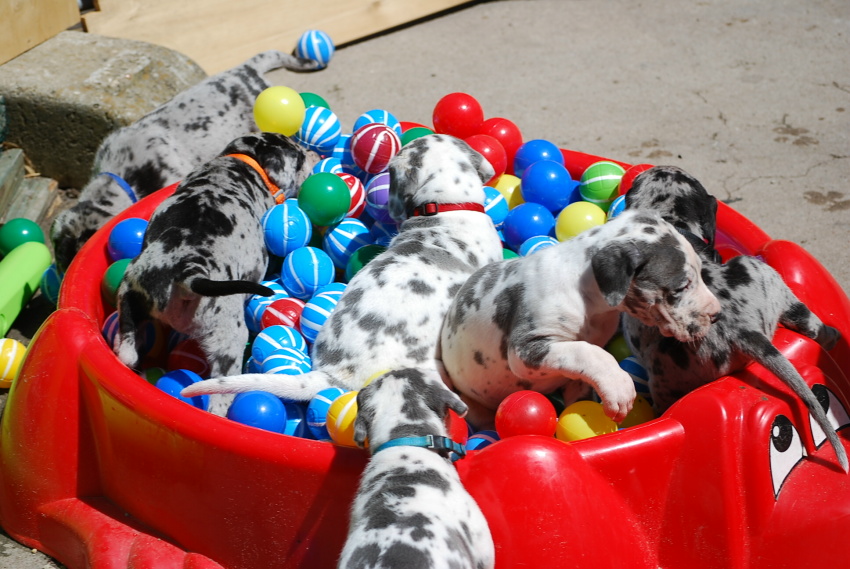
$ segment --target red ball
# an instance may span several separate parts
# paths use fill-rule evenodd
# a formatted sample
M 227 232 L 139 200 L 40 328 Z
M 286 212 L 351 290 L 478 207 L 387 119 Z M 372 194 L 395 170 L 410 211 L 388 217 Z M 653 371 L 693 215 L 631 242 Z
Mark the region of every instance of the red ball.
M 407 121 L 400 121 L 400 126 L 403 133 L 413 128 L 428 128 L 427 126 L 419 123 Z
M 351 154 L 356 165 L 368 173 L 376 174 L 385 170 L 391 158 L 397 154 L 401 147 L 401 142 L 399 137 L 392 128 L 386 125 L 377 123 L 370 123 L 360 128 L 352 134 L 351 145 Z
M 483 122 L 481 127 L 478 132 L 493 137 L 501 143 L 506 153 L 508 166 L 506 172 L 513 175 L 513 165 L 514 157 L 518 149 L 523 143 L 523 139 L 520 130 L 515 123 L 507 119 L 499 117 L 494 117 Z
M 262 315 L 261 320 L 261 328 L 264 329 L 270 326 L 277 325 L 284 325 L 297 329 L 304 306 L 305 302 L 299 299 L 291 297 L 286 297 L 274 301 L 267 306 Z
M 494 169 L 495 175 L 484 185 L 490 185 L 502 175 L 506 170 L 508 161 L 506 153 L 500 142 L 491 136 L 482 134 L 476 134 L 465 139 L 466 142 L 475 150 L 484 156 Z
M 446 420 L 448 434 L 452 440 L 461 444 L 465 444 L 467 442 L 469 434 L 469 429 L 466 421 L 452 410 L 449 410 Z
M 653 167 L 651 164 L 639 164 L 632 166 L 626 170 L 620 181 L 619 188 L 619 195 L 625 194 L 632 186 L 634 179 L 641 173 Z
M 496 429 L 501 439 L 517 435 L 541 435 L 549 437 L 553 436 L 555 432 L 558 418 L 554 406 L 548 398 L 539 392 L 524 390 L 511 394 L 502 401 L 497 410 L 495 420 Z
M 178 343 L 168 355 L 166 367 L 168 371 L 183 369 L 191 371 L 202 377 L 207 377 L 210 371 L 210 367 L 200 346 L 196 340 L 192 339 L 187 339 Z
M 366 205 L 366 193 L 365 188 L 360 179 L 353 175 L 348 173 L 338 173 L 337 175 L 344 180 L 348 187 L 351 195 L 351 205 L 346 217 L 358 218 L 363 212 Z
M 440 99 L 434 109 L 432 117 L 435 133 L 448 134 L 463 139 L 478 133 L 484 119 L 482 107 L 475 98 L 465 93 L 451 93 Z

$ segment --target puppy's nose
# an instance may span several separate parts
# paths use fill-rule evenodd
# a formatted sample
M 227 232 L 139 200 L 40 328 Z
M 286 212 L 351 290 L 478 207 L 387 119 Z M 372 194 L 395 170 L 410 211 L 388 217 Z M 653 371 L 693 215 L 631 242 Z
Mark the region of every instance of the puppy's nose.
M 716 323 L 720 318 L 721 314 L 719 311 L 710 316 L 710 320 L 712 324 Z

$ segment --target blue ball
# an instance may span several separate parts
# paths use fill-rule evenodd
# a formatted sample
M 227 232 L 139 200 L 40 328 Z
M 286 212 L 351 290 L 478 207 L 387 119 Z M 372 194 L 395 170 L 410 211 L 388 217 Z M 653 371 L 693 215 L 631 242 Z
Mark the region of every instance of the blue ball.
M 284 203 L 275 205 L 266 212 L 261 219 L 266 247 L 273 255 L 284 257 L 296 249 L 306 246 L 312 236 L 312 225 L 307 215 L 298 206 L 297 199 L 288 199 Z
M 321 154 L 331 154 L 342 133 L 340 121 L 334 112 L 324 107 L 308 107 L 305 112 L 305 117 L 299 130 L 295 136 L 300 143 L 309 149 Z
M 267 392 L 259 391 L 249 391 L 237 395 L 231 404 L 226 415 L 228 419 L 249 426 L 277 433 L 283 433 L 286 427 L 287 417 L 286 409 L 281 399 Z
M 302 312 L 300 323 L 301 332 L 310 343 L 314 342 L 319 332 L 328 318 L 335 308 L 342 294 L 325 293 L 316 295 L 306 303 Z
M 301 438 L 309 438 L 311 434 L 307 426 L 306 415 L 306 406 L 299 402 L 287 400 L 282 400 L 284 406 L 286 410 L 286 421 L 283 434 Z
M 322 294 L 332 295 L 338 298 L 340 297 L 347 287 L 347 284 L 342 282 L 333 282 L 322 287 L 317 290 L 315 296 Z
M 298 57 L 314 60 L 319 63 L 318 69 L 326 67 L 335 52 L 335 46 L 332 40 L 328 34 L 319 30 L 308 30 L 301 35 L 296 45 L 295 52 Z
M 394 223 L 375 221 L 370 229 L 370 232 L 374 239 L 374 243 L 388 248 L 390 242 L 399 233 L 398 225 Z
M 503 195 L 495 188 L 488 186 L 484 186 L 485 195 L 485 199 L 484 203 L 485 211 L 491 218 L 496 229 L 500 229 L 509 211 L 509 206 Z
M 373 177 L 366 185 L 366 212 L 377 222 L 387 224 L 396 224 L 389 212 L 388 205 L 389 199 L 390 177 L 389 172 L 382 172 Z
M 608 209 L 607 216 L 607 220 L 611 220 L 619 215 L 624 211 L 626 206 L 625 199 L 625 195 L 620 195 L 611 202 Z
M 647 372 L 635 356 L 628 356 L 619 362 L 620 367 L 632 377 L 637 395 L 641 395 L 651 403 L 651 398 L 649 388 L 649 377 Z
M 262 373 L 262 369 L 260 363 L 258 362 L 251 355 L 245 362 L 243 366 L 243 373 L 249 374 Z
M 538 161 L 545 160 L 552 160 L 564 165 L 564 160 L 563 155 L 557 145 L 549 141 L 541 139 L 535 139 L 526 142 L 519 147 L 514 157 L 514 175 L 522 179 L 525 168 Z
M 274 351 L 262 361 L 260 365 L 261 373 L 288 375 L 299 375 L 307 373 L 311 371 L 311 361 L 310 357 L 300 350 L 292 347 L 286 347 Z
M 559 243 L 557 239 L 547 235 L 538 235 L 540 236 L 535 236 L 528 239 L 521 245 L 518 251 L 519 254 L 524 257 L 546 248 L 550 247 Z
M 480 450 L 500 440 L 500 438 L 497 432 L 493 430 L 482 430 L 469 437 L 466 446 L 467 451 L 474 450 Z
M 114 311 L 106 317 L 102 326 L 102 334 L 108 346 L 112 349 L 114 346 L 114 340 L 118 330 L 118 312 Z
M 292 252 L 286 256 L 282 269 L 281 278 L 283 285 L 290 294 L 298 299 L 305 300 L 309 298 L 321 287 L 333 282 L 335 274 L 334 264 L 329 255 L 320 249 L 313 247 L 303 247 Z
M 291 327 L 283 325 L 274 325 L 265 328 L 257 335 L 252 343 L 251 350 L 251 355 L 257 362 L 262 362 L 274 352 L 283 348 L 293 348 L 307 354 L 307 344 L 303 337 L 298 331 Z
M 144 238 L 148 223 L 145 219 L 133 217 L 118 222 L 111 231 L 108 238 L 107 249 L 110 258 L 113 262 L 123 259 L 131 259 L 139 255 L 141 251 Z
M 374 243 L 374 239 L 366 225 L 357 219 L 346 218 L 326 231 L 323 240 L 323 249 L 330 257 L 336 267 L 344 270 L 351 255 L 359 248 Z
M 359 176 L 363 174 L 362 170 L 356 165 L 351 152 L 351 140 L 352 134 L 345 133 L 340 136 L 332 152 L 331 157 L 335 158 L 341 163 L 343 171 L 349 173 Z
M 181 395 L 181 390 L 203 379 L 199 375 L 189 370 L 179 369 L 167 373 L 160 378 L 156 383 L 156 387 L 178 399 L 195 407 L 204 410 L 208 409 L 209 401 L 209 395 L 201 395 L 189 398 Z
M 275 294 L 268 297 L 256 295 L 250 297 L 245 306 L 245 323 L 250 332 L 255 333 L 259 333 L 262 329 L 261 318 L 266 309 L 273 301 L 289 297 L 289 295 L 278 281 L 264 281 L 263 284 L 275 290 Z
M 392 128 L 400 138 L 402 134 L 402 128 L 398 119 L 391 112 L 381 109 L 373 109 L 362 114 L 357 118 L 351 132 L 355 132 L 362 127 L 374 123 L 383 124 Z
M 525 202 L 532 202 L 544 205 L 553 215 L 569 204 L 573 191 L 579 187 L 580 182 L 573 180 L 563 164 L 552 160 L 542 160 L 533 163 L 526 168 L 522 176 L 520 189 Z
M 329 409 L 334 400 L 346 392 L 343 389 L 334 387 L 321 390 L 312 398 L 307 407 L 306 419 L 308 428 L 315 439 L 320 440 L 329 440 L 331 439 L 326 427 L 327 415 Z
M 53 263 L 45 270 L 42 276 L 40 287 L 41 292 L 52 305 L 57 305 L 60 286 L 62 281 L 62 278 L 55 263 Z
M 502 229 L 503 234 L 509 247 L 516 250 L 529 238 L 540 235 L 550 235 L 555 225 L 555 219 L 553 215 L 545 206 L 534 203 L 523 203 L 510 210 L 505 219 Z
M 311 174 L 322 173 L 329 173 L 338 174 L 343 173 L 342 165 L 339 159 L 331 157 L 320 160 L 313 168 L 312 168 Z

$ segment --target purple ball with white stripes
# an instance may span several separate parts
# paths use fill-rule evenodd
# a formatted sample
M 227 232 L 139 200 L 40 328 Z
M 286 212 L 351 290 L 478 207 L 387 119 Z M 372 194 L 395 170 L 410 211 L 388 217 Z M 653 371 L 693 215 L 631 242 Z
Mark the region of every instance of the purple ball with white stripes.
M 402 135 L 402 128 L 399 120 L 391 112 L 381 109 L 375 109 L 364 112 L 357 118 L 351 132 L 355 132 L 362 127 L 368 124 L 374 123 L 383 124 L 393 129 L 399 137 Z
M 325 32 L 318 30 L 308 30 L 301 35 L 296 45 L 295 54 L 299 57 L 317 61 L 319 65 L 318 70 L 326 67 L 335 52 L 335 46 L 329 35 Z
M 309 218 L 299 206 L 296 199 L 288 199 L 284 203 L 275 205 L 266 212 L 261 219 L 264 235 L 265 245 L 269 252 L 280 257 L 284 257 L 293 251 L 306 245 L 312 237 L 312 225 Z
M 334 112 L 324 107 L 308 107 L 305 112 L 305 116 L 301 126 L 295 136 L 300 143 L 309 149 L 321 154 L 331 154 L 342 133 L 340 121 Z
M 373 177 L 366 186 L 366 211 L 375 221 L 380 223 L 395 224 L 395 220 L 391 216 L 388 209 L 390 180 L 389 172 L 382 172 Z
M 293 348 L 306 354 L 308 349 L 306 342 L 303 337 L 298 331 L 291 327 L 283 325 L 273 325 L 262 330 L 256 337 L 252 343 L 251 350 L 251 355 L 257 362 L 262 362 L 274 352 L 283 348 Z
M 308 342 L 315 342 L 316 337 L 335 308 L 341 295 L 325 293 L 316 295 L 306 303 L 301 315 L 300 326 L 301 332 Z
M 495 188 L 490 186 L 484 186 L 485 198 L 484 205 L 485 211 L 490 217 L 496 229 L 500 229 L 510 209 L 507 201 L 501 192 Z
M 320 249 L 308 246 L 297 249 L 286 256 L 282 267 L 281 278 L 284 288 L 293 296 L 302 300 L 309 299 L 321 287 L 333 282 L 335 274 L 334 264 L 329 255 Z
M 307 426 L 314 438 L 318 440 L 330 440 L 330 436 L 326 428 L 327 414 L 330 407 L 334 400 L 346 392 L 343 389 L 335 387 L 320 390 L 311 400 L 308 404 L 306 416 Z
M 320 173 L 328 173 L 339 174 L 344 172 L 342 164 L 338 158 L 330 157 L 321 160 L 313 166 L 312 171 L 313 174 Z
M 361 221 L 353 218 L 346 218 L 336 225 L 328 229 L 323 239 L 323 249 L 330 257 L 335 266 L 344 270 L 351 255 L 359 248 L 374 243 L 374 239 L 369 230 Z
M 102 334 L 107 344 L 111 349 L 114 345 L 114 340 L 118 330 L 118 312 L 114 311 L 106 317 L 102 326 Z

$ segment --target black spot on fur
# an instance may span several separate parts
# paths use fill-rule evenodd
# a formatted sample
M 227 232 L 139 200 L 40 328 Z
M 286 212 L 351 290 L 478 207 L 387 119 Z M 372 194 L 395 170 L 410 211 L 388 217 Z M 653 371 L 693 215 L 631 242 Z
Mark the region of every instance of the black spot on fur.
M 734 290 L 740 287 L 747 286 L 752 283 L 752 278 L 747 268 L 744 264 L 735 261 L 736 257 L 729 261 L 724 267 L 724 275 L 726 278 L 726 282 L 729 287 Z

